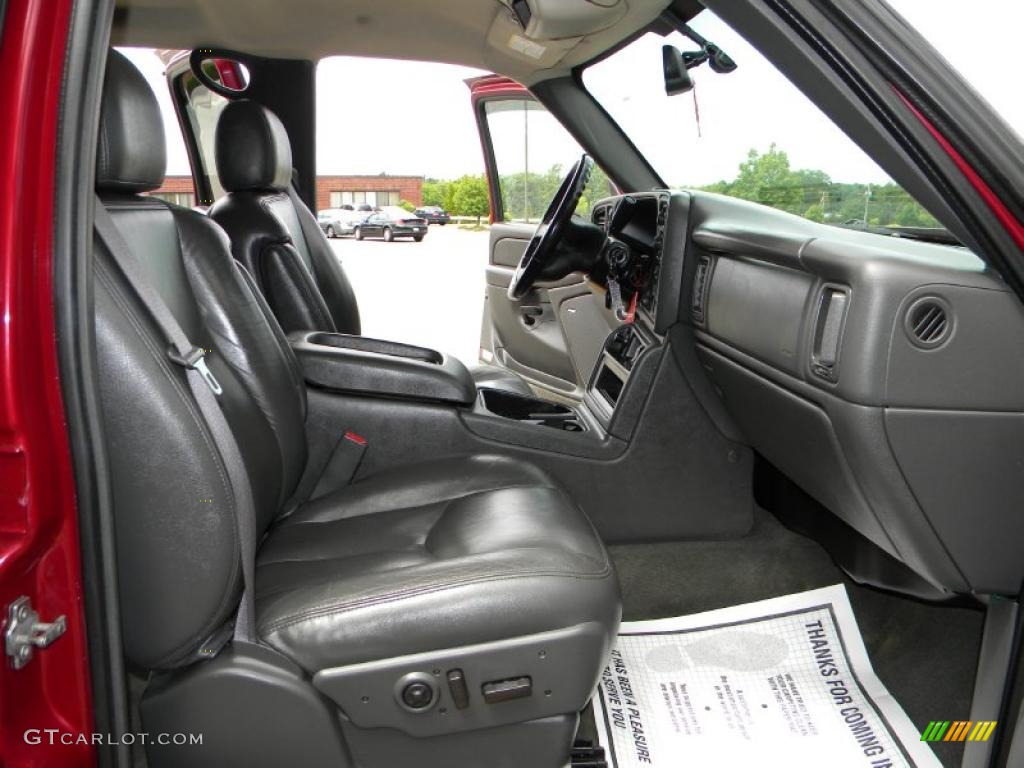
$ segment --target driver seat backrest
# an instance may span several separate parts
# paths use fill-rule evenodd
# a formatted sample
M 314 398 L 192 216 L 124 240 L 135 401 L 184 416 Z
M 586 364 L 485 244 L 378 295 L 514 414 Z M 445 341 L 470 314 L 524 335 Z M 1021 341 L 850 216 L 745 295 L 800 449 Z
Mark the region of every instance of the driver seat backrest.
M 250 100 L 229 101 L 219 117 L 215 139 L 215 154 L 220 183 L 228 193 L 210 208 L 209 215 L 229 233 L 234 257 L 249 270 L 285 332 L 317 330 L 357 335 L 362 331 L 357 300 L 347 276 L 309 209 L 302 202 L 292 184 L 292 161 L 290 145 L 284 126 L 273 112 Z

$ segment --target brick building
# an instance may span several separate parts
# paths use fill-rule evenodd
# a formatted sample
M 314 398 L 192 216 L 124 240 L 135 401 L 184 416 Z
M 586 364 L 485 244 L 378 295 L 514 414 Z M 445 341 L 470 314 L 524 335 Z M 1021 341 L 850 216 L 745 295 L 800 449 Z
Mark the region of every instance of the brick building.
M 185 207 L 193 207 L 195 203 L 195 194 L 192 176 L 169 176 L 164 179 L 163 185 L 152 194 L 161 198 L 171 203 Z
M 358 205 L 364 203 L 375 205 L 398 205 L 401 200 L 405 200 L 417 206 L 422 205 L 422 189 L 424 176 L 391 176 L 382 174 L 377 176 L 357 176 L 353 175 L 331 176 L 317 176 L 317 210 L 328 208 L 337 208 L 344 204 Z
M 400 201 L 405 200 L 417 206 L 422 205 L 422 189 L 424 178 L 420 176 L 391 176 L 382 174 L 377 176 L 358 176 L 354 175 L 318 176 L 316 210 L 339 207 L 344 204 L 398 205 Z M 195 205 L 195 199 L 192 178 L 188 176 L 167 176 L 161 188 L 152 193 L 172 203 L 188 207 Z

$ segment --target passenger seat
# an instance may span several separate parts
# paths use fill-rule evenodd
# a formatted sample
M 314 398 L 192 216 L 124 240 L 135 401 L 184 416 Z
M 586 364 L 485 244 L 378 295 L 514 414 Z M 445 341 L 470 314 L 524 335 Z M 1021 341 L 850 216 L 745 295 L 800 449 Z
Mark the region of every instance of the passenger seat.
M 361 328 L 357 299 L 327 238 L 292 186 L 292 159 L 290 142 L 282 122 L 269 110 L 250 100 L 237 100 L 226 105 L 218 119 L 215 140 L 215 155 L 220 183 L 227 193 L 210 208 L 209 215 L 231 236 L 233 256 L 249 270 L 285 332 L 308 330 L 359 335 Z M 495 388 L 532 397 L 533 391 L 522 377 L 502 367 L 480 364 L 470 370 L 478 387 Z
M 252 508 L 238 507 L 226 459 L 186 380 L 186 368 L 169 355 L 150 302 L 145 304 L 103 238 L 97 237 L 94 263 L 97 366 L 112 494 L 124 653 L 135 670 L 150 675 L 140 707 L 145 731 L 203 734 L 203 746 L 147 745 L 149 766 L 292 765 L 373 768 L 404 766 L 565 766 L 580 710 L 594 689 L 619 622 L 618 585 L 606 551 L 585 515 L 549 475 L 532 464 L 495 455 L 453 456 L 377 474 L 312 501 L 291 498 L 306 467 L 306 392 L 295 359 L 271 313 L 231 254 L 225 231 L 207 217 L 145 195 L 161 185 L 165 168 L 163 129 L 157 102 L 140 73 L 121 54 L 111 51 L 103 93 L 95 187 L 128 251 L 191 341 L 206 350 L 206 360 L 221 389 L 217 399 L 240 454 L 253 499 Z M 243 587 L 244 528 L 256 531 L 255 642 L 229 642 Z

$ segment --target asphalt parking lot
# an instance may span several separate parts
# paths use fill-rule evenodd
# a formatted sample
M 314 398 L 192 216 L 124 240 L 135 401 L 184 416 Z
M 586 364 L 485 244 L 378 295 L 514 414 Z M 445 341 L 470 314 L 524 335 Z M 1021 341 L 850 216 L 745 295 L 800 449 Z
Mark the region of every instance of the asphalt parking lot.
M 382 240 L 357 241 L 350 237 L 331 240 L 332 247 L 339 257 L 359 300 L 363 335 L 416 344 L 452 354 L 471 366 L 477 362 L 487 260 L 488 232 L 465 231 L 452 224 L 444 226 L 433 225 L 422 242 L 399 240 L 387 243 Z

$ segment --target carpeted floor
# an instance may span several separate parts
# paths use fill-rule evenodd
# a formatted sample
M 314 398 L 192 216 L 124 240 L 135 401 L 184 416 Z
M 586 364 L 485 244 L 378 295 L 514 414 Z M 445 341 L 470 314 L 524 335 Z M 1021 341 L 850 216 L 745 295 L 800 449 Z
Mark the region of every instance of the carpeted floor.
M 758 509 L 754 529 L 745 538 L 735 540 L 619 545 L 610 548 L 622 586 L 625 620 L 653 619 L 688 614 L 774 597 L 838 583 L 845 582 L 867 649 L 878 676 L 921 730 L 934 719 L 967 719 L 984 616 L 981 610 L 929 604 L 860 586 L 845 578 L 819 544 L 784 527 L 771 514 Z M 945 767 L 960 765 L 962 744 L 938 743 L 934 750 Z M 580 736 L 593 739 L 593 722 L 585 716 Z

